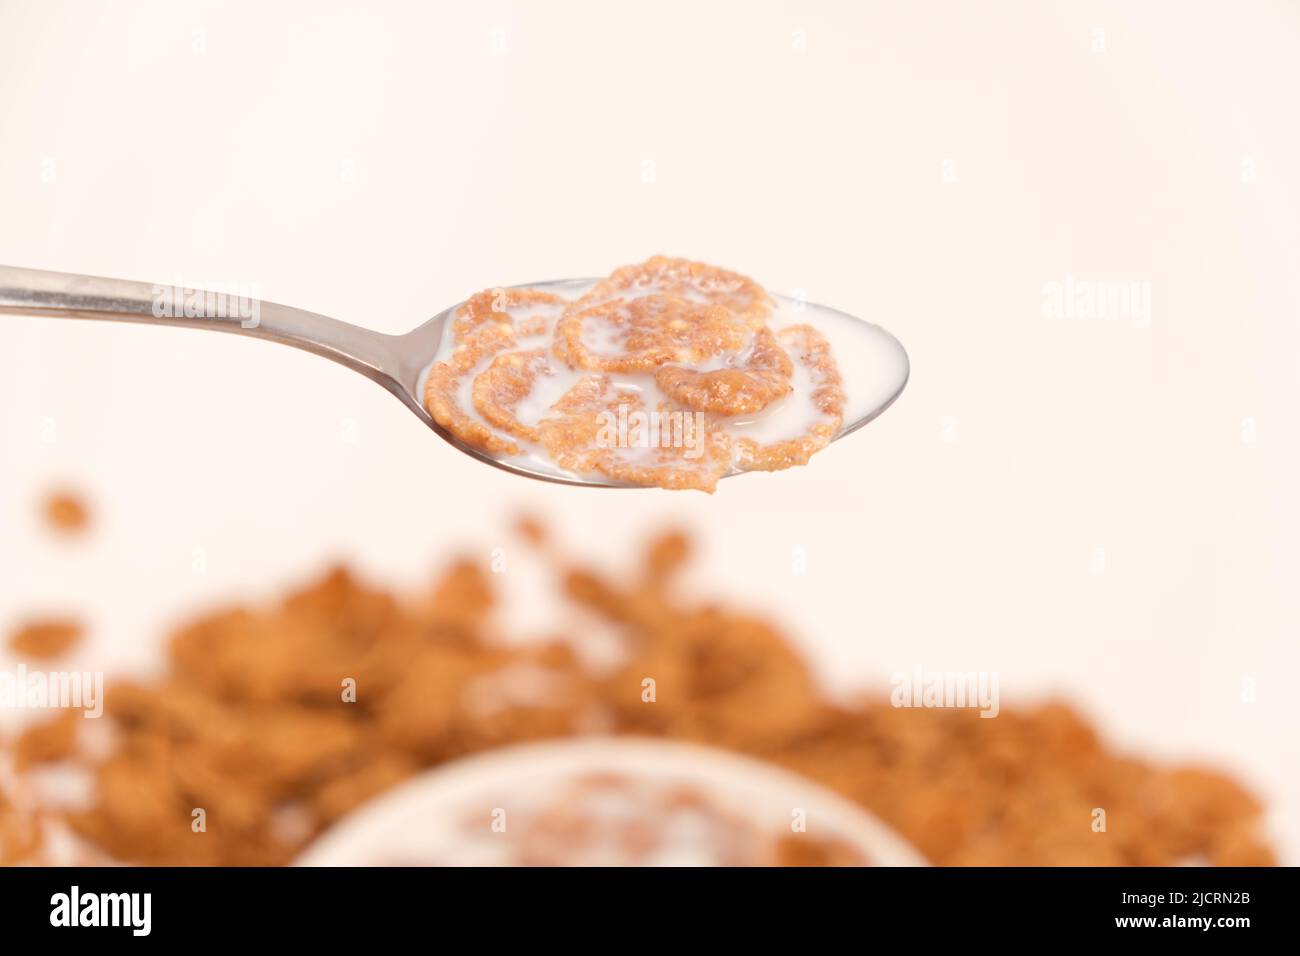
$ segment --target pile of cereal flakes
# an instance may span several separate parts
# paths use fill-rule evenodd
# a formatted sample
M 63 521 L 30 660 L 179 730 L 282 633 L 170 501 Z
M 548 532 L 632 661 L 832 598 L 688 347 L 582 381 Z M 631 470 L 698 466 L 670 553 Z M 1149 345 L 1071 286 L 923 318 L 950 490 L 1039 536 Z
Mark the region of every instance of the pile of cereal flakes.
M 791 768 L 859 802 L 892 826 L 937 865 L 1169 865 L 1196 859 L 1219 865 L 1272 863 L 1272 852 L 1254 836 L 1261 806 L 1231 779 L 1206 769 L 1157 766 L 1109 751 L 1080 717 L 1059 702 L 983 720 L 973 710 L 895 709 L 882 695 L 850 704 L 828 700 L 789 641 L 765 619 L 712 604 L 687 604 L 672 585 L 690 550 L 684 536 L 671 533 L 651 542 L 631 580 L 616 580 L 563 559 L 537 524 L 524 522 L 520 531 L 558 569 L 567 599 L 601 618 L 620 636 L 622 662 L 597 669 L 579 636 L 512 647 L 493 634 L 494 576 L 473 560 L 453 563 L 427 592 L 405 600 L 363 584 L 341 568 L 268 608 L 235 607 L 195 620 L 172 636 L 165 673 L 159 679 L 110 684 L 105 695 L 107 721 L 86 721 L 69 712 L 2 745 L 14 772 L 0 786 L 0 863 L 50 862 L 45 832 L 54 822 L 80 836 L 93 860 L 151 864 L 287 864 L 318 834 L 360 804 L 422 770 L 470 753 L 535 739 L 596 733 L 662 736 L 725 747 Z M 75 810 L 20 799 L 34 770 L 78 767 L 93 778 L 87 801 Z M 112 724 L 111 740 L 90 747 L 86 725 Z M 1106 809 L 1106 832 L 1093 832 L 1093 808 Z M 655 680 L 655 702 L 643 701 L 643 679 Z M 204 833 L 191 827 L 196 807 L 206 814 Z

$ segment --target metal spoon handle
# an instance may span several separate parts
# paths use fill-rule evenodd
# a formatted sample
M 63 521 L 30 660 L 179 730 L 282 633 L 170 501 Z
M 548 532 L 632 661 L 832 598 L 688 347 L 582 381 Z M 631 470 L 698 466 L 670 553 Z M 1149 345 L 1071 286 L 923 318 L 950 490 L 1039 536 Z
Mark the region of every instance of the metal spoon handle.
M 132 281 L 12 267 L 0 266 L 0 313 L 116 321 L 215 330 L 255 337 L 299 348 L 333 360 L 354 369 L 396 392 L 395 371 L 401 367 L 402 351 L 398 338 L 310 312 L 269 302 L 237 292 L 217 292 Z

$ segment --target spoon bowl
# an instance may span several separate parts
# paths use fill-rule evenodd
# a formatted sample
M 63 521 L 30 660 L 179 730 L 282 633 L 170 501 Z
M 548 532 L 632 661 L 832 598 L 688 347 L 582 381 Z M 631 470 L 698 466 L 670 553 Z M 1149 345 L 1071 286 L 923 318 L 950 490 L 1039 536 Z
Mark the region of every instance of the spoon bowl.
M 584 487 L 635 487 L 566 471 L 534 457 L 501 459 L 466 444 L 434 421 L 423 404 L 424 382 L 441 346 L 449 318 L 462 303 L 451 306 L 405 334 L 391 335 L 353 325 L 327 316 L 234 293 L 12 267 L 0 266 L 0 314 L 103 320 L 203 329 L 245 335 L 295 347 L 330 359 L 372 379 L 396 397 L 443 440 L 480 462 L 527 478 Z M 895 337 L 882 328 L 839 311 L 781 296 L 773 296 L 785 312 L 797 318 L 813 314 L 830 318 L 841 341 L 831 343 L 840 363 L 859 347 L 873 350 L 873 364 L 844 376 L 850 400 L 836 441 L 875 419 L 896 400 L 908 381 L 909 365 L 905 350 Z M 518 286 L 574 296 L 598 280 L 569 278 Z

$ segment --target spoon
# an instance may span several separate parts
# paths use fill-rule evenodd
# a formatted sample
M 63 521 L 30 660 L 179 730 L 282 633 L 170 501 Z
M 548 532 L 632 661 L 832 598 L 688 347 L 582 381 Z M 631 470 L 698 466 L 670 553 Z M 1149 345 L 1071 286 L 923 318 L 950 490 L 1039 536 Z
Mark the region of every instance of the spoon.
M 501 460 L 465 444 L 433 420 L 423 405 L 423 382 L 439 348 L 449 316 L 460 306 L 460 302 L 403 335 L 391 335 L 356 326 L 327 316 L 253 298 L 118 279 L 0 266 L 0 314 L 10 314 L 105 320 L 213 330 L 244 335 L 292 346 L 328 358 L 370 378 L 401 400 L 422 422 L 454 447 L 480 461 L 515 474 L 544 481 L 594 487 L 627 487 L 598 478 L 579 475 L 534 459 Z M 869 423 L 893 403 L 908 379 L 908 359 L 900 343 L 884 329 L 838 311 L 774 295 L 789 312 L 824 315 L 841 331 L 842 341 L 830 340 L 850 395 L 837 440 Z M 846 371 L 844 341 L 857 338 L 856 347 L 874 349 L 874 361 L 857 376 Z M 524 287 L 572 295 L 598 280 L 576 279 L 534 283 Z

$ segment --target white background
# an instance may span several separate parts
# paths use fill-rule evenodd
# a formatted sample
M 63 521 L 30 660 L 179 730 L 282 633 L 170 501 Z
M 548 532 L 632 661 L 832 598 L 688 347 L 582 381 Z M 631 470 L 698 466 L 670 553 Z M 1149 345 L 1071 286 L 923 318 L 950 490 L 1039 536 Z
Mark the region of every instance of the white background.
M 894 409 L 802 470 L 725 481 L 717 494 L 586 491 L 526 483 L 457 455 L 371 382 L 303 352 L 200 332 L 0 316 L 0 628 L 38 611 L 81 610 L 94 629 L 82 662 L 116 672 L 152 666 L 169 626 L 214 603 L 271 597 L 340 556 L 389 585 L 420 586 L 453 550 L 503 547 L 506 519 L 524 506 L 544 514 L 580 553 L 617 565 L 647 527 L 683 523 L 706 543 L 691 587 L 771 610 L 809 648 L 826 679 L 841 688 L 883 687 L 894 670 L 998 670 L 1004 708 L 1059 693 L 1077 702 L 1116 744 L 1144 755 L 1209 761 L 1239 773 L 1267 799 L 1286 861 L 1300 863 L 1298 444 L 1300 259 L 1300 11 L 1291 3 L 484 3 L 480 4 L 60 3 L 0 1 L 0 263 L 156 281 L 256 283 L 264 297 L 399 333 L 482 287 L 596 273 L 660 252 L 711 261 L 887 325 L 911 352 L 913 380 Z M 1152 320 L 1049 318 L 1043 285 L 1075 280 L 1151 283 Z M 98 526 L 85 544 L 51 542 L 36 522 L 40 492 L 66 480 L 93 496 Z

